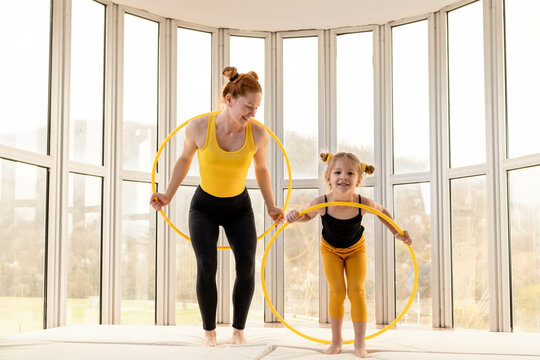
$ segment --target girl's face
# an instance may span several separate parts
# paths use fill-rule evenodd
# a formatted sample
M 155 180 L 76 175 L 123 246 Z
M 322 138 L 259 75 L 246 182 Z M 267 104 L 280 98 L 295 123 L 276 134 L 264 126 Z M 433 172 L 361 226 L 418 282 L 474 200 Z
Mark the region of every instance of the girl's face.
M 244 96 L 239 96 L 236 98 L 234 98 L 228 94 L 225 99 L 226 105 L 230 108 L 233 119 L 243 125 L 246 125 L 250 118 L 254 117 L 260 104 L 262 99 L 262 95 L 259 91 L 255 93 L 249 93 Z
M 347 159 L 343 158 L 339 158 L 334 161 L 334 167 L 331 169 L 329 181 L 332 191 L 340 193 L 355 192 L 355 188 L 360 185 L 361 177 L 358 173 L 352 162 Z

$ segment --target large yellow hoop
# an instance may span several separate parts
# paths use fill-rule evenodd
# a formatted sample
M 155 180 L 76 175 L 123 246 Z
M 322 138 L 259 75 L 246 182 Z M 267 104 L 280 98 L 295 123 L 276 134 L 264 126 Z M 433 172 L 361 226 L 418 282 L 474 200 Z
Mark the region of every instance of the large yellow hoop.
M 331 341 L 312 337 L 299 331 L 286 322 L 277 312 L 270 299 L 266 288 L 265 277 L 265 266 L 267 256 L 272 245 L 277 237 L 290 223 L 285 222 L 273 235 L 265 250 L 262 261 L 261 270 L 261 280 L 264 296 L 270 308 L 279 321 L 289 329 L 298 335 L 313 341 L 330 345 Z M 304 214 L 324 207 L 335 206 L 350 206 L 364 209 L 382 218 L 392 225 L 402 236 L 403 232 L 396 223 L 384 214 L 377 210 L 369 206 L 357 203 L 336 201 L 337 202 L 326 202 L 310 207 L 299 212 L 299 216 Z M 408 246 L 409 251 L 411 256 L 414 268 L 414 285 L 408 302 L 404 309 L 394 321 L 378 331 L 365 337 L 366 340 L 373 338 L 383 333 L 394 326 L 406 313 L 412 304 L 417 291 L 418 283 L 418 268 L 416 258 L 412 247 Z M 354 343 L 354 340 L 345 340 L 342 344 L 349 344 Z
M 181 124 L 167 136 L 167 137 L 162 143 L 154 159 L 152 170 L 151 181 L 152 189 L 153 193 L 156 193 L 155 180 L 155 176 L 158 160 L 165 146 L 175 134 L 189 123 L 193 119 L 200 117 L 220 113 L 218 112 L 211 112 L 195 116 Z M 284 212 L 288 204 L 291 192 L 292 182 L 291 166 L 285 150 L 283 146 L 277 137 L 268 127 L 254 119 L 250 119 L 250 120 L 263 127 L 272 137 L 278 145 L 283 153 L 287 165 L 288 175 L 288 188 L 285 202 L 283 208 Z M 162 216 L 167 223 L 172 228 L 181 236 L 187 240 L 191 241 L 190 237 L 189 237 L 178 229 L 168 218 L 161 208 L 160 212 Z M 257 237 L 257 240 L 261 239 L 269 233 L 274 225 L 273 223 L 266 231 Z M 230 249 L 230 246 L 218 246 L 217 249 Z

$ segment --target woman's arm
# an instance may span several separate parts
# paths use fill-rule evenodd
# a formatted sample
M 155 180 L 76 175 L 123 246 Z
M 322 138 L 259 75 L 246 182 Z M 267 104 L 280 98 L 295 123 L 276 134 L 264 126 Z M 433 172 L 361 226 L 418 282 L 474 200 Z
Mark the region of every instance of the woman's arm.
M 194 138 L 196 130 L 193 121 L 186 127 L 186 136 L 184 141 L 182 153 L 177 160 L 174 166 L 169 183 L 164 193 L 153 193 L 150 200 L 150 204 L 154 209 L 159 210 L 164 206 L 168 205 L 182 182 L 188 173 L 192 160 L 196 152 L 197 147 Z
M 279 224 L 284 222 L 285 215 L 281 209 L 276 207 L 272 190 L 270 173 L 267 166 L 266 160 L 268 141 L 268 135 L 265 130 L 264 133 L 260 133 L 260 129 L 254 126 L 253 129 L 258 132 L 257 141 L 256 145 L 257 149 L 253 159 L 256 179 L 265 202 L 268 213 L 273 220 L 278 222 Z

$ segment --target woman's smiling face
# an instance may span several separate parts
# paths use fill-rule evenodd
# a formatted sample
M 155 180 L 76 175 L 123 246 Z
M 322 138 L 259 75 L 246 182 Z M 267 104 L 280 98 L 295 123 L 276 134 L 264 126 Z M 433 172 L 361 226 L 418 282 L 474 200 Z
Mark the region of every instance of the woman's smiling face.
M 262 94 L 259 92 L 252 92 L 254 93 L 249 93 L 244 96 L 239 96 L 235 98 L 226 99 L 227 106 L 229 106 L 234 120 L 246 125 L 250 118 L 254 117 L 261 102 L 262 98 Z

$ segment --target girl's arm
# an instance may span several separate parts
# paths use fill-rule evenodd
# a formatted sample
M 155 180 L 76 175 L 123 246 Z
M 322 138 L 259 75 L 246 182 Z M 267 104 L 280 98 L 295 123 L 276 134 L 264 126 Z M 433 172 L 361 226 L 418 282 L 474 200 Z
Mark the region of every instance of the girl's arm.
M 192 127 L 193 121 L 186 127 L 186 134 L 181 155 L 177 160 L 174 166 L 169 183 L 164 193 L 153 193 L 150 200 L 150 204 L 154 209 L 159 210 L 170 203 L 178 188 L 188 173 L 192 160 L 196 152 L 197 147 L 194 138 L 194 132 L 197 130 Z
M 266 159 L 268 140 L 268 135 L 265 130 L 264 133 L 259 133 L 257 126 L 258 138 L 257 150 L 253 158 L 254 167 L 256 179 L 265 202 L 269 216 L 279 224 L 284 222 L 285 215 L 282 209 L 276 207 L 272 191 L 270 173 L 267 167 Z M 256 129 L 254 125 L 253 127 L 254 131 Z
M 410 236 L 406 230 L 404 230 L 404 235 L 399 234 L 395 228 L 387 221 L 383 217 L 377 216 L 380 220 L 397 239 L 402 241 L 407 245 L 412 245 L 412 240 Z M 362 197 L 362 204 L 369 206 L 379 211 L 385 215 L 393 221 L 393 218 L 389 211 L 381 205 L 377 203 L 373 200 L 366 197 Z M 367 210 L 361 209 L 363 216 Z
M 298 222 L 306 222 L 312 220 L 317 214 L 321 212 L 320 208 L 319 210 L 314 210 L 304 214 L 301 216 L 299 216 L 299 211 L 295 210 L 292 210 L 287 214 L 286 218 L 287 222 L 291 223 Z M 323 196 L 319 196 L 311 201 L 309 205 L 309 207 L 311 207 L 319 204 L 324 202 L 324 198 Z

